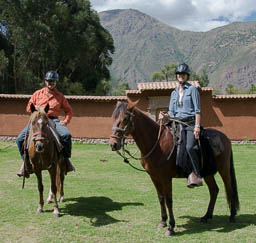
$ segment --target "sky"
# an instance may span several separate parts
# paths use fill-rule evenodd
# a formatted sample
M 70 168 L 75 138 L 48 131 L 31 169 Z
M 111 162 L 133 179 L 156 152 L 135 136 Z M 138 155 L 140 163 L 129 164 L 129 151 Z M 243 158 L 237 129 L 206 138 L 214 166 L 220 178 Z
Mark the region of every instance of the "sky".
M 175 27 L 181 30 L 200 31 L 208 31 L 214 28 L 226 25 L 235 22 L 241 22 L 256 21 L 256 4 L 255 0 L 90 0 L 92 8 L 98 12 L 115 9 L 136 9 L 157 19 L 173 27 Z

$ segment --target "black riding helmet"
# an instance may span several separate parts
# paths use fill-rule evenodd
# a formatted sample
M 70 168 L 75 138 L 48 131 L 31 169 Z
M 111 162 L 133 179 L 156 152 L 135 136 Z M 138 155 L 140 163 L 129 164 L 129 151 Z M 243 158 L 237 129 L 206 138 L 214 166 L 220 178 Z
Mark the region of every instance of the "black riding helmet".
M 176 76 L 178 74 L 187 74 L 189 77 L 190 73 L 190 70 L 188 65 L 184 63 L 179 64 L 176 68 L 175 72 Z
M 57 72 L 52 70 L 50 71 L 48 71 L 45 76 L 45 80 L 48 81 L 58 81 L 59 80 L 59 76 Z

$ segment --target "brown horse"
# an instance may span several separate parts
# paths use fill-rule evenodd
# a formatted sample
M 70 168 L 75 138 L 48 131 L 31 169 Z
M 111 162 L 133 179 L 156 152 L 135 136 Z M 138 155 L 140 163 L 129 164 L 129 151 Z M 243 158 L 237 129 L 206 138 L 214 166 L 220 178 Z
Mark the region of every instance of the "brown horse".
M 113 132 L 109 143 L 113 151 L 118 151 L 122 146 L 124 137 L 130 135 L 133 137 L 141 153 L 141 164 L 149 175 L 156 189 L 161 207 L 161 221 L 158 227 L 166 227 L 167 216 L 166 205 L 169 213 L 169 226 L 166 235 L 174 235 L 175 221 L 172 206 L 172 178 L 178 178 L 178 170 L 176 164 L 176 152 L 174 140 L 172 134 L 166 126 L 161 126 L 136 107 L 136 102 L 129 101 L 128 103 L 122 102 L 118 102 L 113 114 L 114 123 L 112 128 Z M 205 182 L 208 187 L 210 195 L 210 200 L 206 214 L 201 218 L 201 222 L 207 222 L 208 219 L 212 218 L 215 204 L 219 190 L 214 177 L 214 173 L 218 171 L 224 183 L 226 192 L 227 200 L 230 210 L 231 215 L 228 220 L 234 223 L 236 214 L 239 209 L 239 203 L 236 180 L 233 162 L 231 143 L 227 137 L 222 133 L 213 129 L 205 129 L 210 133 L 214 133 L 219 136 L 224 147 L 224 151 L 219 154 L 215 159 L 216 167 L 216 171 L 204 177 Z M 207 164 L 206 160 L 203 164 Z
M 53 198 L 54 216 L 59 216 L 59 213 L 57 199 L 57 191 L 61 192 L 59 201 L 62 202 L 64 198 L 64 193 L 63 186 L 65 174 L 65 163 L 62 155 L 57 149 L 52 132 L 51 133 L 49 125 L 49 121 L 47 113 L 49 109 L 49 104 L 44 107 L 36 107 L 32 104 L 30 108 L 32 113 L 30 119 L 30 130 L 28 140 L 28 151 L 29 157 L 32 163 L 33 172 L 35 173 L 37 177 L 39 194 L 40 197 L 39 206 L 36 213 L 42 213 L 44 204 L 43 195 L 43 190 L 44 188 L 42 182 L 42 170 L 48 170 L 49 174 L 50 174 L 51 186 L 47 203 L 51 202 L 51 197 Z

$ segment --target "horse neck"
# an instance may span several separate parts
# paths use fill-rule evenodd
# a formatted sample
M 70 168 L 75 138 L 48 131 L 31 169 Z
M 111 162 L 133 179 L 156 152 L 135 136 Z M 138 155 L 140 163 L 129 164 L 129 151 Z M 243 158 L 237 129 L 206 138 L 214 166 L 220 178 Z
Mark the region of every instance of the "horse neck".
M 136 108 L 135 110 L 134 108 L 134 115 L 135 115 L 133 120 L 134 124 L 134 128 L 132 133 L 131 134 L 140 150 L 142 154 L 145 154 L 149 152 L 157 141 L 160 127 L 159 124 L 158 124 L 145 114 L 141 111 Z

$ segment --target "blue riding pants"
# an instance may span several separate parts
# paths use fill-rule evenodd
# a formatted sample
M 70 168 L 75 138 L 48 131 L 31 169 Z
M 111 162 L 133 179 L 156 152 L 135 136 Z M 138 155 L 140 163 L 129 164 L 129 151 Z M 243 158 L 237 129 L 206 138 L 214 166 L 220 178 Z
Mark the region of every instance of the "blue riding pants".
M 63 152 L 64 158 L 69 158 L 71 157 L 72 141 L 71 139 L 72 137 L 69 131 L 66 126 L 60 125 L 60 120 L 55 118 L 53 119 L 52 119 L 56 125 L 56 129 L 60 137 L 61 141 L 64 147 Z M 24 161 L 24 152 L 23 145 L 25 137 L 26 132 L 28 132 L 30 127 L 28 124 L 21 132 L 18 136 L 16 140 L 17 145 L 21 156 Z
M 199 154 L 200 150 L 197 139 L 195 139 L 194 132 L 195 131 L 191 128 L 184 125 L 181 125 L 182 129 L 186 130 L 186 149 L 191 161 L 192 166 L 193 170 L 197 177 L 201 178 L 200 173 L 200 159 Z M 193 120 L 192 122 L 188 122 L 187 124 L 193 127 L 194 127 L 195 124 Z

